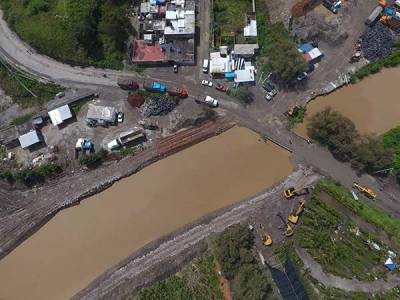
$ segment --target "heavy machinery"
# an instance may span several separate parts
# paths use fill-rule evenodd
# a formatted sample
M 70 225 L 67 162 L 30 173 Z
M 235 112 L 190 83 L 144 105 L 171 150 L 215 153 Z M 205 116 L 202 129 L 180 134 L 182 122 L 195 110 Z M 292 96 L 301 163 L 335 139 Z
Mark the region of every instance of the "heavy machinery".
M 79 154 L 86 154 L 87 151 L 91 152 L 89 153 L 94 153 L 95 151 L 94 144 L 92 141 L 84 139 L 85 138 L 79 138 L 77 141 L 75 148 L 75 158 L 79 158 Z
M 266 246 L 271 246 L 273 242 L 272 237 L 265 229 L 263 225 L 261 223 L 259 226 L 261 234 L 263 241 L 263 245 Z
M 288 217 L 288 221 L 294 224 L 297 224 L 298 221 L 300 216 L 304 210 L 305 205 L 305 201 L 303 197 L 302 199 L 299 200 L 299 206 L 291 212 L 291 213 Z
M 285 190 L 284 191 L 284 196 L 286 199 L 290 199 L 296 196 L 306 195 L 309 194 L 309 189 L 307 188 L 299 188 L 297 189 L 293 187 L 290 188 Z
M 188 97 L 188 93 L 186 89 L 180 88 L 169 86 L 167 88 L 167 93 L 171 96 L 173 96 L 181 98 L 186 98 Z
M 356 182 L 354 182 L 353 185 L 353 187 L 370 199 L 375 200 L 376 196 L 377 196 L 374 190 L 372 190 L 372 189 L 362 185 Z
M 277 214 L 277 215 L 281 220 L 286 228 L 283 233 L 286 237 L 289 237 L 293 235 L 294 233 L 294 231 L 292 225 L 288 222 L 285 221 L 283 217 L 282 217 L 280 213 Z

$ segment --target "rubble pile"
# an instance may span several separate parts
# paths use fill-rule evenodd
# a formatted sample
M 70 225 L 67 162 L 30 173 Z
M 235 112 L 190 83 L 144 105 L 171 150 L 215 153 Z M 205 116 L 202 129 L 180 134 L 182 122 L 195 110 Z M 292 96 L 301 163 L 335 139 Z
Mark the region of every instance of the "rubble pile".
M 151 96 L 153 97 L 147 99 L 141 108 L 141 112 L 144 117 L 156 116 L 160 116 L 165 115 L 172 111 L 176 106 L 176 101 L 167 96 Z
M 374 61 L 382 59 L 391 54 L 392 50 L 395 45 L 393 35 L 390 29 L 379 21 L 374 26 L 370 28 L 363 34 L 361 38 L 362 40 L 361 44 L 364 57 L 370 61 Z

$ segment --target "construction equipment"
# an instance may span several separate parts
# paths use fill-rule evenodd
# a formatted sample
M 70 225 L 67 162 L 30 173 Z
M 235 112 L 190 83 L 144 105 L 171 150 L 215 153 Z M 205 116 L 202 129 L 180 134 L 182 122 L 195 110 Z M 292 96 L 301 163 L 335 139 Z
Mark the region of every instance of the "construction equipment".
M 84 139 L 85 138 L 79 138 L 77 141 L 75 148 L 75 158 L 79 158 L 79 154 L 86 154 L 87 151 L 91 152 L 89 153 L 94 153 L 95 151 L 94 144 L 92 141 Z
M 281 220 L 286 228 L 283 233 L 286 237 L 289 237 L 293 235 L 294 233 L 293 228 L 290 223 L 285 221 L 285 220 L 281 215 L 279 212 L 277 215 Z
M 302 199 L 299 200 L 299 205 L 296 210 L 295 208 L 288 217 L 288 221 L 294 224 L 297 224 L 298 221 L 300 216 L 304 210 L 305 205 L 305 201 L 303 197 Z
M 374 190 L 365 186 L 362 185 L 356 182 L 354 182 L 353 185 L 353 187 L 370 199 L 375 200 L 376 196 L 377 196 Z
M 307 188 L 301 188 L 297 189 L 293 187 L 290 188 L 285 190 L 284 191 L 284 196 L 286 199 L 290 199 L 296 196 L 306 195 L 309 194 L 309 189 Z
M 167 88 L 167 93 L 171 96 L 173 96 L 181 98 L 186 98 L 188 97 L 188 93 L 186 89 L 180 88 L 169 86 Z
M 271 246 L 273 242 L 272 237 L 265 229 L 263 225 L 261 223 L 259 226 L 261 234 L 263 241 L 264 246 Z
M 361 53 L 362 52 L 358 51 L 351 57 L 350 62 L 351 63 L 355 63 L 359 61 L 360 61 L 361 57 Z

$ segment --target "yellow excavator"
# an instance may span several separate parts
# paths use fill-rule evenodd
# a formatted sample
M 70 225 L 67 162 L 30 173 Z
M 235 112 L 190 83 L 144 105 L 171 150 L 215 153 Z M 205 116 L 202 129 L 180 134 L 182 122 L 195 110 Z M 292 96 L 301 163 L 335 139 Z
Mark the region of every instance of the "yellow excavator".
M 362 193 L 367 197 L 370 199 L 375 200 L 376 196 L 377 196 L 374 190 L 365 186 L 362 185 L 356 182 L 354 182 L 353 185 L 353 187 L 357 189 L 360 193 Z
M 282 217 L 280 213 L 277 214 L 277 215 L 281 220 L 286 228 L 283 232 L 283 236 L 284 235 L 287 237 L 293 236 L 294 232 L 292 225 L 288 222 L 285 221 L 283 217 Z
M 303 211 L 305 206 L 305 202 L 304 198 L 303 198 L 299 200 L 299 207 L 298 205 L 297 209 L 293 209 L 293 210 L 289 216 L 288 217 L 288 221 L 294 224 L 298 224 L 297 223 L 299 219 L 299 218 Z
M 265 229 L 263 225 L 261 223 L 259 226 L 263 241 L 264 246 L 271 246 L 273 242 L 272 237 Z
M 285 190 L 284 191 L 284 196 L 286 199 L 290 199 L 296 196 L 299 196 L 309 194 L 309 189 L 307 188 L 301 188 L 297 189 L 293 187 L 290 188 Z

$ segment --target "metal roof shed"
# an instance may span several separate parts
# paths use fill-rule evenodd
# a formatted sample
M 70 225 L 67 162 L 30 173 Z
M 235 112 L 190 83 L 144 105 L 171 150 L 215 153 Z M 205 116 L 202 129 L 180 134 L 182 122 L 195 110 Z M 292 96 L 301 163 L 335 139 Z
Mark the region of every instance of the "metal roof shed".
M 49 118 L 50 116 L 51 121 L 54 126 L 57 126 L 61 124 L 72 117 L 72 114 L 70 109 L 68 105 L 65 105 L 48 112 Z
M 255 80 L 255 70 L 254 66 L 250 67 L 249 67 L 243 70 L 236 70 L 235 73 L 235 77 L 234 81 L 237 83 L 250 82 L 254 82 Z
M 36 144 L 41 142 L 41 138 L 37 130 L 32 130 L 27 133 L 22 135 L 18 138 L 19 141 L 21 146 L 23 149 L 28 148 Z
M 93 104 L 89 104 L 87 116 L 87 119 L 98 120 L 100 120 L 108 122 L 115 122 L 116 118 L 116 109 L 113 107 L 102 106 L 98 106 Z

